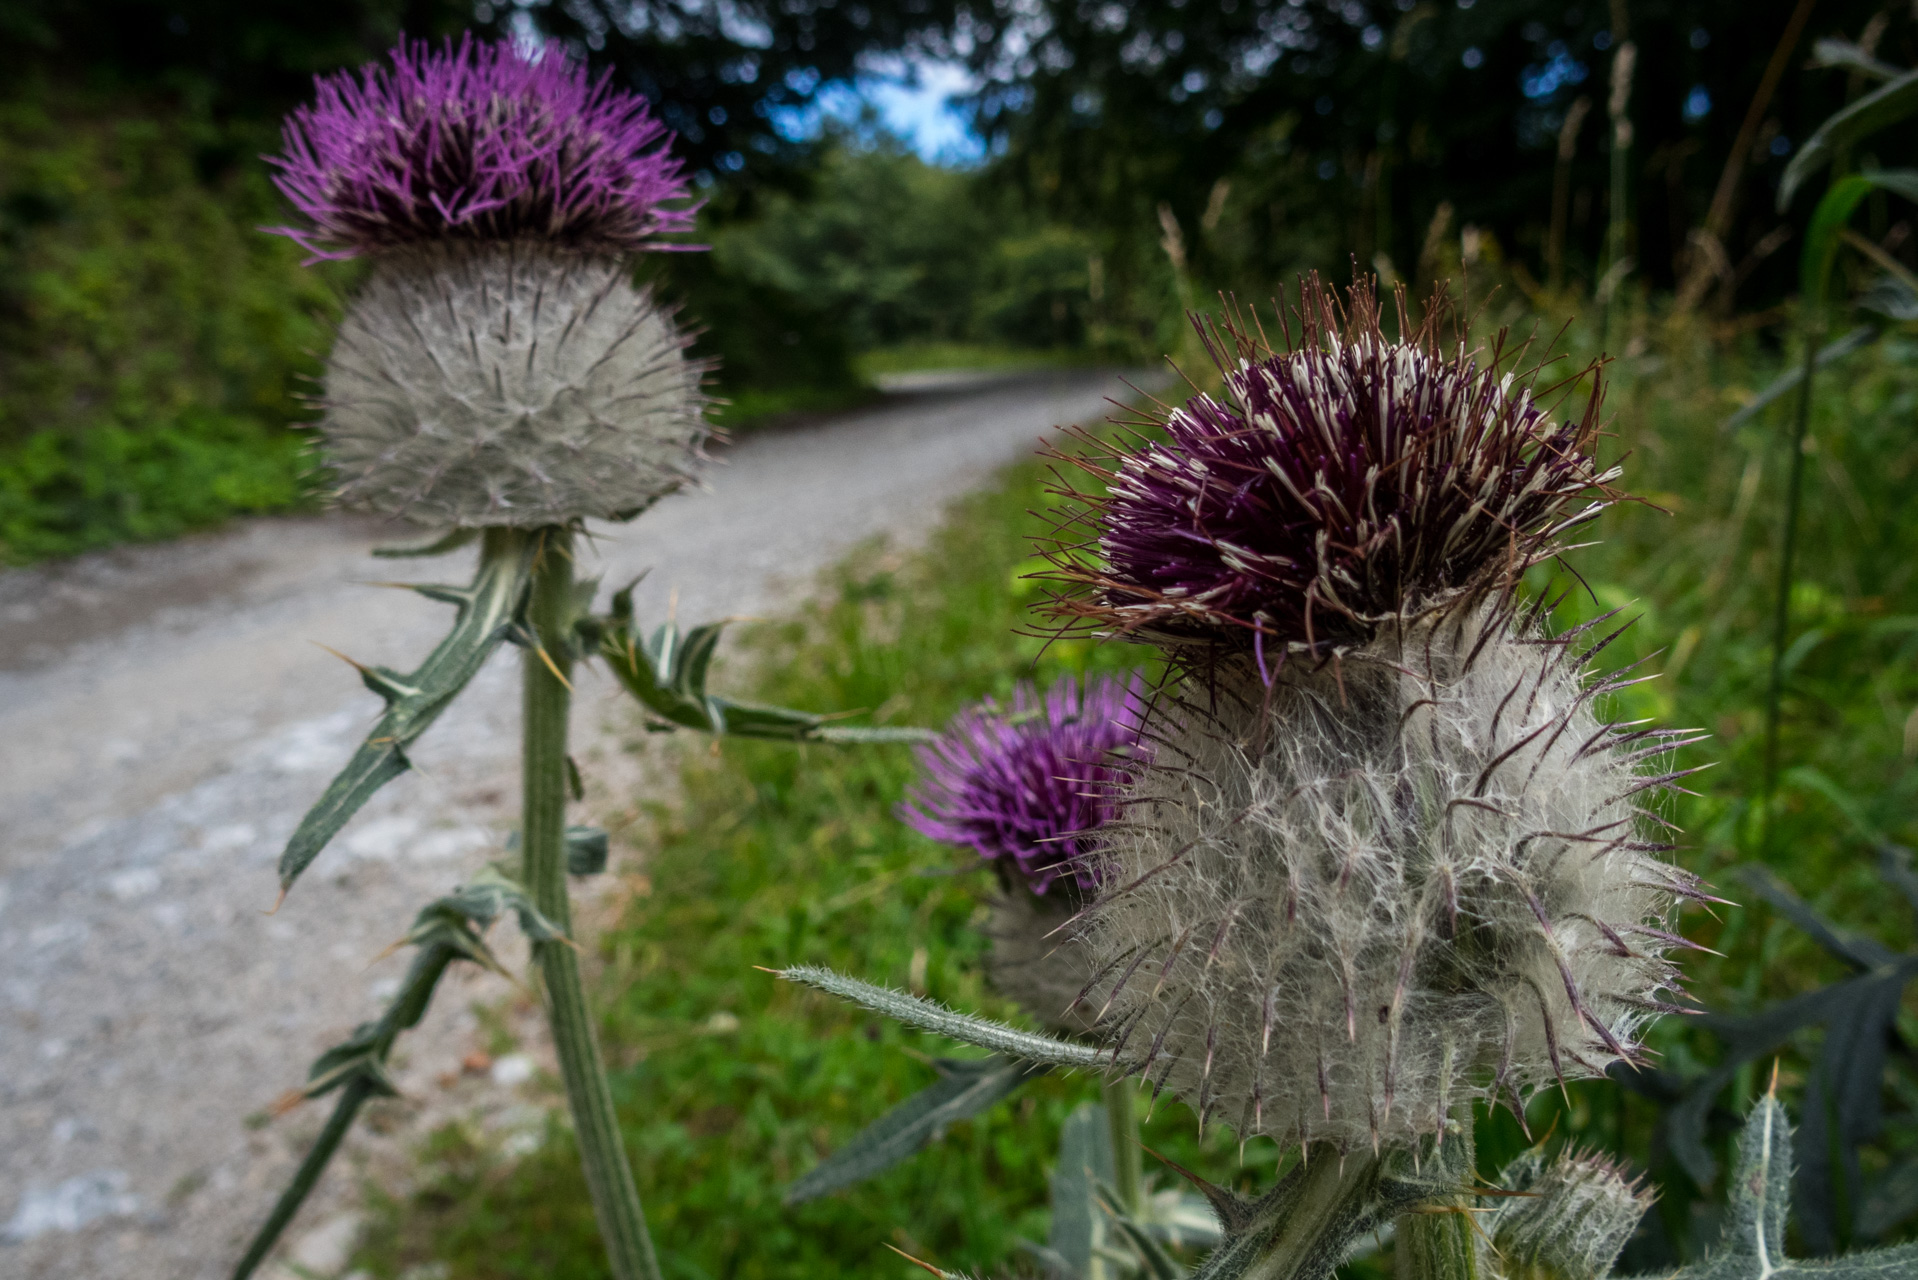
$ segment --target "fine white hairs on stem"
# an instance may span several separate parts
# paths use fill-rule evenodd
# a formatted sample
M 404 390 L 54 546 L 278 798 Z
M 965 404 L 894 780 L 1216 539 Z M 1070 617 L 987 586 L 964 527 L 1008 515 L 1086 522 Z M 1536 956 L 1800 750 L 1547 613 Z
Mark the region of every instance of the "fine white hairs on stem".
M 1266 680 L 1251 660 L 1218 665 L 1162 717 L 1153 761 L 1121 797 L 1122 816 L 1109 826 L 1105 887 L 1077 925 L 1099 976 L 1090 994 L 1117 1063 L 1243 1132 L 1356 1149 L 1441 1133 L 1449 1112 L 1476 1097 L 1514 1101 L 1544 1081 L 1595 1074 L 1637 1050 L 1636 1033 L 1676 987 L 1670 920 L 1681 897 L 1700 896 L 1696 881 L 1658 856 L 1641 801 L 1676 777 L 1643 773 L 1639 765 L 1684 744 L 1671 732 L 1606 725 L 1591 704 L 1618 684 L 1587 676 L 1591 629 L 1549 639 L 1493 601 L 1413 623 L 1321 664 L 1296 657 Z
M 540 526 L 586 517 L 627 518 L 692 478 L 705 434 L 700 364 L 686 358 L 686 339 L 620 260 L 516 241 L 484 245 L 434 244 L 383 255 L 345 318 L 326 374 L 323 428 L 341 502 L 435 526 Z

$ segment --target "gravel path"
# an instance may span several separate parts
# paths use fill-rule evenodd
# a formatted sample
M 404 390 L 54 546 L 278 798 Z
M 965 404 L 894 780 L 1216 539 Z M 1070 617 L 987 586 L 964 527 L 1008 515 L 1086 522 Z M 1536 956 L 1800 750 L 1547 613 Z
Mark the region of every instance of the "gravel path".
M 270 1105 L 395 986 L 404 955 L 369 964 L 419 908 L 495 852 L 512 821 L 518 731 L 513 661 L 497 658 L 413 753 L 418 768 L 370 803 L 273 916 L 274 860 L 293 825 L 364 732 L 378 704 L 320 643 L 363 660 L 409 670 L 443 633 L 448 611 L 409 592 L 373 589 L 374 578 L 466 581 L 471 555 L 426 562 L 371 562 L 366 551 L 397 534 L 368 521 L 331 517 L 248 522 L 223 533 L 0 576 L 0 1002 L 0 1276 L 54 1280 L 219 1278 L 323 1117 L 311 1104 L 269 1122 Z M 681 494 L 596 543 L 609 584 L 652 569 L 639 594 L 641 620 L 661 617 L 672 592 L 687 622 L 775 608 L 857 542 L 879 533 L 909 538 L 929 527 L 942 507 L 1057 424 L 1095 420 L 1124 385 L 1112 374 L 1062 371 L 901 396 L 870 411 L 806 430 L 751 438 L 727 450 L 707 492 Z M 407 1049 L 400 1077 L 411 1101 L 388 1115 L 390 1148 L 451 1107 L 483 1111 L 493 1124 L 526 1124 L 525 1057 L 484 1062 L 470 1005 L 492 988 L 466 978 L 443 996 Z M 581 686 L 578 750 L 595 787 L 585 808 L 603 813 L 632 801 L 631 717 L 601 675 Z M 318 1275 L 338 1268 L 353 1237 L 349 1177 L 335 1176 L 293 1231 L 295 1258 Z

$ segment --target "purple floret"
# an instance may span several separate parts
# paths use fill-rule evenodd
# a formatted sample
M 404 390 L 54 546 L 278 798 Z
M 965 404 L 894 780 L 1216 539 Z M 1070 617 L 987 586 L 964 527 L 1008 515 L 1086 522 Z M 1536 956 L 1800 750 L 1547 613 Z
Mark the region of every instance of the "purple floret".
M 426 41 L 399 44 L 391 53 L 391 67 L 379 64 L 316 78 L 317 100 L 288 116 L 283 131 L 284 156 L 268 158 L 279 170 L 274 180 L 311 227 L 278 229 L 323 259 L 347 258 L 431 242 L 534 240 L 564 248 L 617 255 L 661 246 L 656 237 L 691 228 L 692 209 L 663 207 L 689 195 L 681 164 L 670 153 L 671 136 L 640 96 L 611 88 L 607 74 L 594 78 L 556 42 L 530 61 L 509 43 L 477 43 L 469 36 L 434 50 Z
M 898 809 L 902 819 L 930 839 L 970 849 L 994 863 L 1006 883 L 1022 882 L 1040 896 L 1064 876 L 1077 891 L 1097 888 L 1096 831 L 1108 819 L 1113 789 L 1140 759 L 1144 701 L 1143 679 L 1135 675 L 1128 682 L 1100 675 L 1087 680 L 1083 695 L 1071 675 L 1056 682 L 1041 704 L 1033 685 L 1023 682 L 1016 688 L 1009 713 L 989 700 L 956 716 L 941 739 L 917 752 L 925 777 Z

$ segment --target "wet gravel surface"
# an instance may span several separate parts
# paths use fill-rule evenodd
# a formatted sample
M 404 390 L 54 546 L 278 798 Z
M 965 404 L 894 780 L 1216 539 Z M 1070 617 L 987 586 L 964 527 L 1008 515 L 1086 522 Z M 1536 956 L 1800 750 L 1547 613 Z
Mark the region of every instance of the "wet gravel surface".
M 448 611 L 409 592 L 374 588 L 375 579 L 466 581 L 471 553 L 434 561 L 371 561 L 365 553 L 406 531 L 339 516 L 248 522 L 217 534 L 0 575 L 0 1187 L 0 1275 L 66 1280 L 222 1277 L 323 1118 L 312 1103 L 275 1119 L 272 1103 L 301 1080 L 312 1058 L 376 1011 L 404 968 L 404 954 L 375 961 L 421 906 L 496 854 L 512 823 L 518 736 L 514 660 L 500 654 L 412 753 L 417 767 L 368 805 L 273 915 L 275 858 L 287 835 L 369 725 L 378 704 L 323 645 L 365 661 L 410 670 L 444 632 Z M 651 569 L 638 594 L 641 620 L 661 617 L 672 594 L 687 622 L 799 606 L 811 577 L 860 541 L 880 533 L 905 540 L 932 525 L 945 501 L 974 486 L 1057 424 L 1096 420 L 1126 388 L 1115 374 L 1077 370 L 914 390 L 857 415 L 798 431 L 755 436 L 724 450 L 708 491 L 675 495 L 630 526 L 602 530 L 595 549 L 609 584 Z M 503 1130 L 536 1125 L 538 1047 L 490 1063 L 472 1007 L 509 993 L 499 979 L 457 978 L 404 1049 L 399 1076 L 407 1095 L 354 1150 L 356 1160 L 397 1160 L 424 1125 L 455 1113 Z M 576 744 L 591 790 L 576 820 L 616 818 L 646 784 L 631 713 L 595 673 L 581 684 Z M 337 1171 L 289 1234 L 295 1261 L 317 1276 L 337 1273 L 352 1242 L 351 1175 Z

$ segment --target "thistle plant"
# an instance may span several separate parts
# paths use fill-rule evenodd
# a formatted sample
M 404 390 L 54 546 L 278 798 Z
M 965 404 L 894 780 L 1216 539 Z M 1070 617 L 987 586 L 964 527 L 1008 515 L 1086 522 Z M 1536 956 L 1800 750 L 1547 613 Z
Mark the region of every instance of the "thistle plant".
M 1201 1269 L 1204 1276 L 1325 1276 L 1358 1235 L 1396 1219 L 1400 1265 L 1408 1277 L 1474 1277 L 1487 1263 L 1472 1225 L 1471 1104 L 1502 1101 L 1521 1111 L 1531 1090 L 1637 1058 L 1647 1020 L 1675 1007 L 1678 907 L 1706 895 L 1698 880 L 1667 861 L 1666 824 L 1650 806 L 1685 775 L 1664 765 L 1693 736 L 1605 721 L 1602 700 L 1632 678 L 1594 676 L 1593 659 L 1618 632 L 1549 630 L 1545 602 L 1520 596 L 1525 571 L 1568 550 L 1567 536 L 1615 502 L 1617 470 L 1596 461 L 1603 370 L 1593 365 L 1554 389 L 1503 343 L 1476 350 L 1442 301 L 1414 326 L 1399 295 L 1398 339 L 1387 339 L 1369 286 L 1337 296 L 1308 280 L 1278 345 L 1238 313 L 1200 327 L 1223 390 L 1147 411 L 1134 441 L 1074 458 L 1104 489 L 1068 492 L 1051 558 L 1062 586 L 1051 607 L 1064 628 L 1155 643 L 1175 675 L 1145 725 L 1149 751 L 1119 786 L 1095 853 L 1098 881 L 1059 937 L 1091 974 L 1078 994 L 1092 1007 L 1091 1045 L 1042 1036 L 1015 1047 L 1008 1030 L 815 970 L 789 974 L 926 1027 L 1043 1062 L 1136 1077 L 1245 1137 L 1267 1135 L 1300 1153 L 1291 1173 L 1257 1202 L 1211 1192 L 1226 1238 Z
M 307 224 L 279 229 L 323 258 L 368 257 L 372 272 L 349 307 L 325 372 L 320 428 L 338 502 L 446 532 L 418 555 L 479 541 L 479 568 L 471 585 L 415 588 L 458 609 L 452 632 L 414 672 L 358 668 L 388 709 L 295 832 L 279 863 L 283 894 L 372 793 L 410 768 L 407 751 L 503 642 L 522 649 L 523 810 L 517 875 L 494 868 L 426 910 L 407 941 L 420 951 L 394 1007 L 315 1063 L 306 1096 L 339 1092 L 333 1116 L 235 1271 L 251 1275 L 311 1190 L 366 1099 L 395 1092 L 386 1064 L 397 1036 L 421 1020 L 441 973 L 457 959 L 498 967 L 482 933 L 510 907 L 530 941 L 594 1210 L 617 1280 L 659 1276 L 581 978 L 565 877 L 604 869 L 606 833 L 567 825 L 566 802 L 580 781 L 566 749 L 573 671 L 598 656 L 662 727 L 799 742 L 921 740 L 918 731 L 848 728 L 815 713 L 737 703 L 706 689 L 720 626 L 639 632 L 628 589 L 605 615 L 591 612 L 597 584 L 576 574 L 579 535 L 585 518 L 629 519 L 698 474 L 706 430 L 701 375 L 669 311 L 632 283 L 629 257 L 690 226 L 686 184 L 666 133 L 643 100 L 592 77 L 556 44 L 535 56 L 466 39 L 457 45 L 400 44 L 387 64 L 317 80 L 317 101 L 288 117 L 277 182 Z

